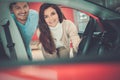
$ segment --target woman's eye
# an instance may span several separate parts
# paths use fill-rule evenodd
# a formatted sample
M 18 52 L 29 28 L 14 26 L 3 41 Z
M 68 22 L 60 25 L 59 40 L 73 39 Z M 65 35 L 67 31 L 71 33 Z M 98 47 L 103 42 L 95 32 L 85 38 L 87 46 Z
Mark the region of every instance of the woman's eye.
M 53 12 L 52 11 L 51 15 L 55 15 L 57 13 Z
M 44 18 L 48 18 L 48 16 L 44 16 Z

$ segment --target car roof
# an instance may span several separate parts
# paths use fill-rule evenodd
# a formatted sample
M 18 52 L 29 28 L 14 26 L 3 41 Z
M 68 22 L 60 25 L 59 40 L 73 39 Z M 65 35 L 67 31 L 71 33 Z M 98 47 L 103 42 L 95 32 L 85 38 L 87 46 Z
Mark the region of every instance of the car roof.
M 104 20 L 105 20 L 120 19 L 120 14 L 119 14 L 114 11 L 110 10 L 110 9 L 98 4 L 96 4 L 87 0 L 51 0 L 53 1 L 49 0 L 11 0 L 13 1 L 5 0 L 1 0 L 1 2 L 10 2 L 19 1 L 34 2 L 43 2 L 56 4 L 65 6 L 75 9 L 80 10 L 84 10 L 82 11 L 88 12 Z

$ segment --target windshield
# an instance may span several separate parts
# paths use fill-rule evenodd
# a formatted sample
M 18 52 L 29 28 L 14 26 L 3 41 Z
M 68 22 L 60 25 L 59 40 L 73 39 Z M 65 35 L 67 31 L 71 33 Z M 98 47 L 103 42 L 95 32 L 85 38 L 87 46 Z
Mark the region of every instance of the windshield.
M 92 2 L 105 7 L 110 9 L 116 12 L 120 13 L 120 0 L 86 0 Z

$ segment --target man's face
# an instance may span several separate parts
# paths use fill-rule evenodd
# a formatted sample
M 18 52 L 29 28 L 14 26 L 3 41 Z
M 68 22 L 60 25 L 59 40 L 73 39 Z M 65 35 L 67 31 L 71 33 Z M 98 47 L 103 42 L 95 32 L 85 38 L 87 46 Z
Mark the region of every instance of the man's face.
M 12 6 L 12 12 L 15 14 L 16 18 L 20 23 L 25 24 L 25 22 L 26 22 L 29 11 L 29 6 L 27 2 L 17 2 L 16 4 Z

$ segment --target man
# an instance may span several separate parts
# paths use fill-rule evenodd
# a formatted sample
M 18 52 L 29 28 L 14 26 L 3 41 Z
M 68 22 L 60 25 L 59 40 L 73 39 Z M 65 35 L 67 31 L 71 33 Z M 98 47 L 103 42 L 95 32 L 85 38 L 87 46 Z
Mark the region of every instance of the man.
M 29 3 L 25 2 L 13 2 L 15 3 L 11 3 L 9 7 L 10 8 L 11 14 L 13 18 L 15 21 L 16 25 L 17 25 L 22 37 L 23 41 L 25 45 L 26 50 L 28 55 L 28 57 L 31 61 L 32 58 L 32 55 L 30 47 L 30 42 L 35 31 L 37 27 L 38 23 L 38 17 L 39 19 L 37 11 L 30 9 L 29 8 Z

